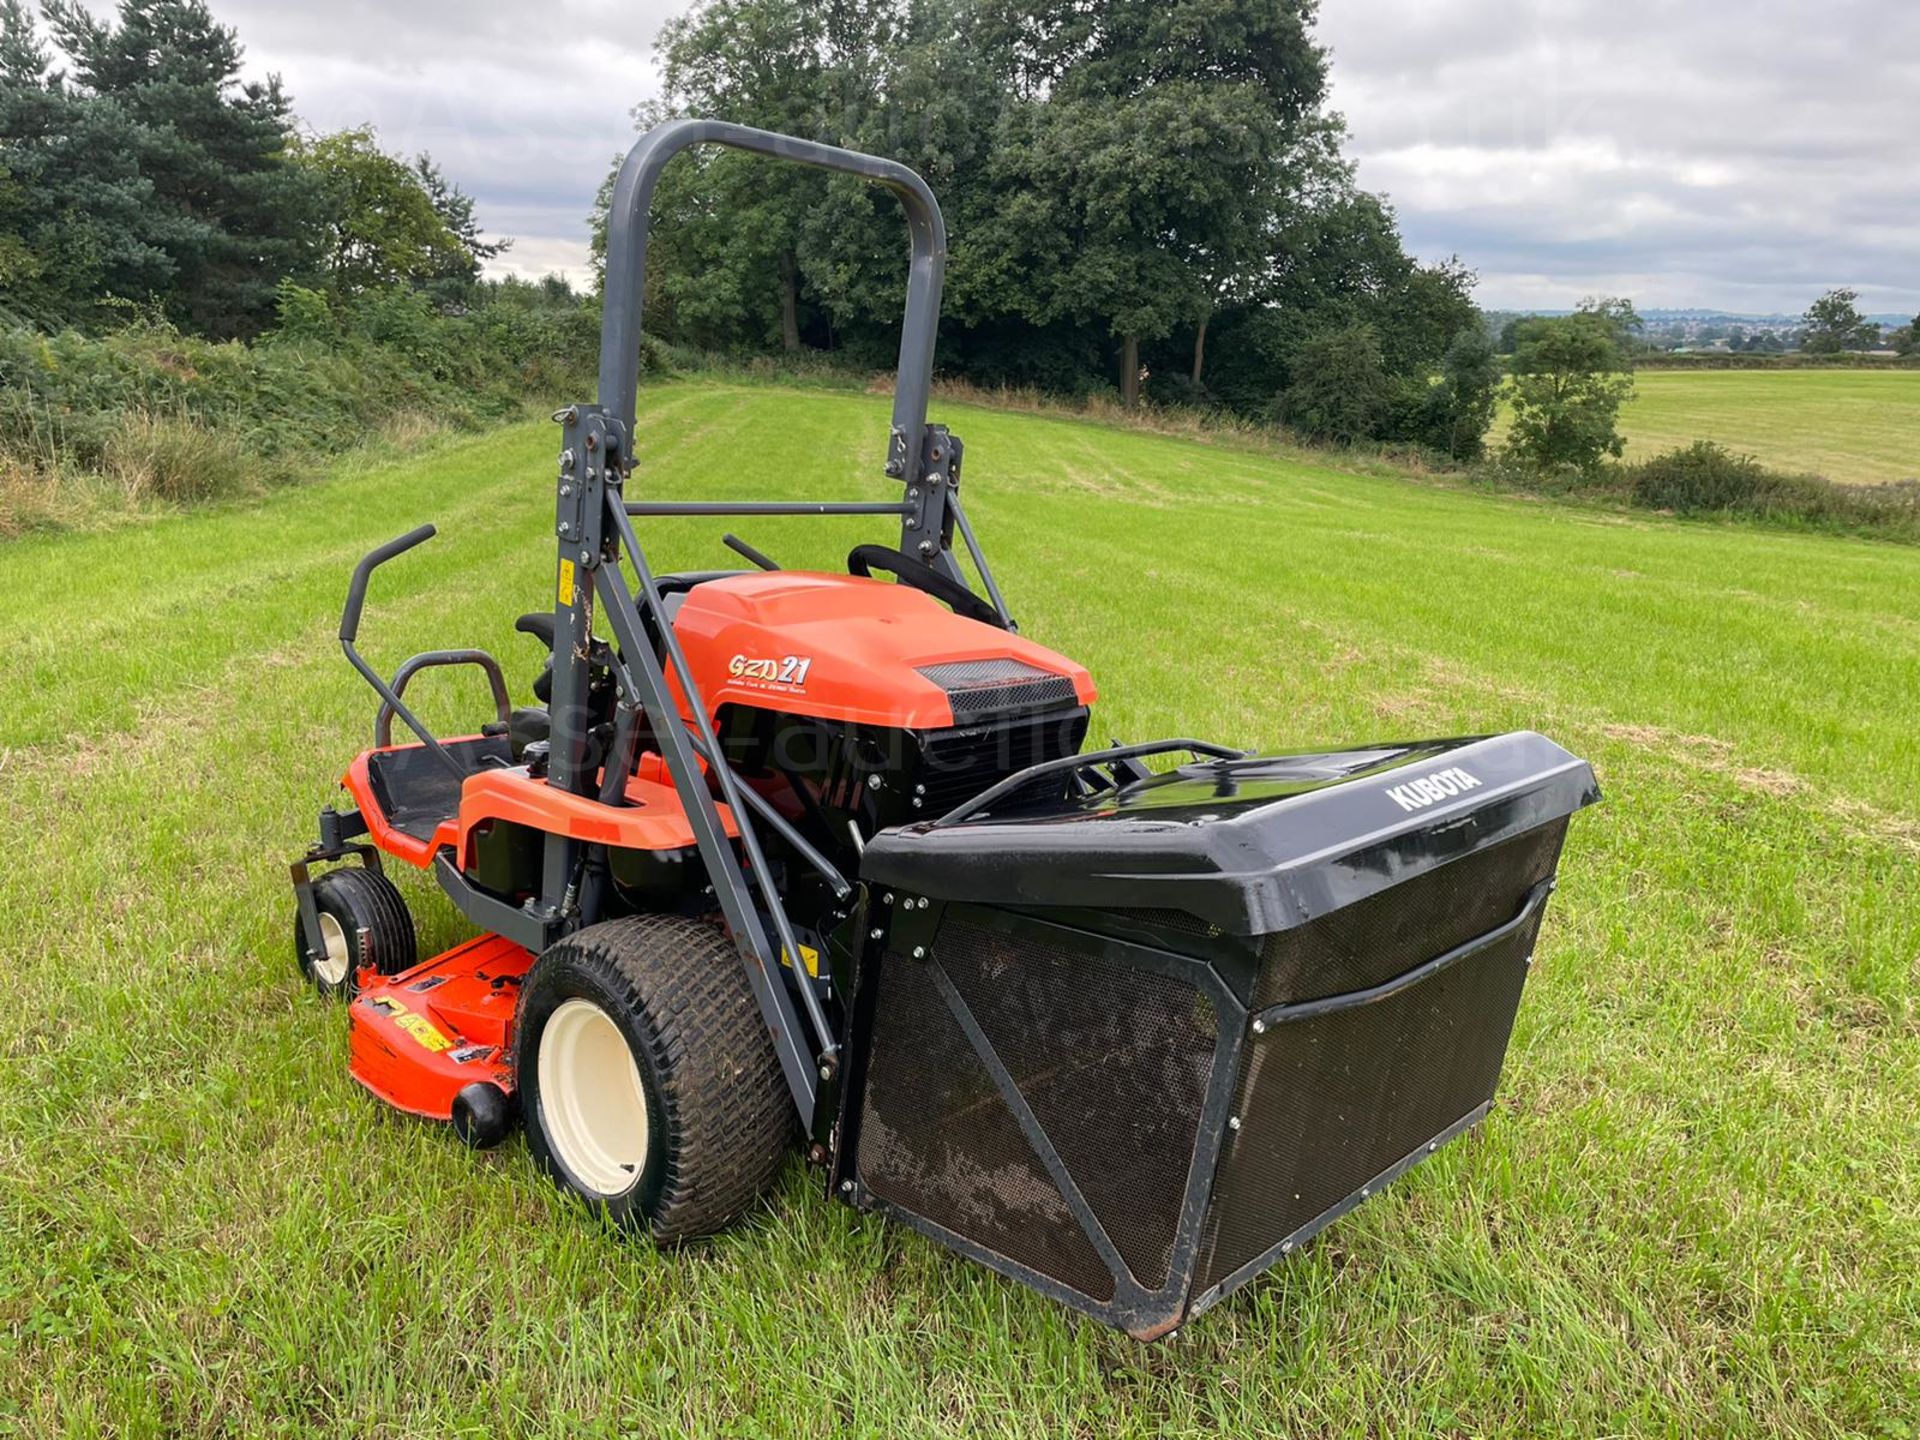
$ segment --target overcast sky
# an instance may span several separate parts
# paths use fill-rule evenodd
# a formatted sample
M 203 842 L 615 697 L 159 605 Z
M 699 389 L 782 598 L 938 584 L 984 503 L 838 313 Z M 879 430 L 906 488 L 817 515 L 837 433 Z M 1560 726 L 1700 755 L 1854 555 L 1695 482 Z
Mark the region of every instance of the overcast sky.
M 1823 288 L 1853 285 L 1867 311 L 1920 311 L 1920 2 L 1907 0 L 1322 0 L 1321 38 L 1332 47 L 1335 105 L 1348 116 L 1362 184 L 1391 198 L 1411 250 L 1429 260 L 1457 253 L 1480 273 L 1483 306 L 1564 308 L 1590 293 L 1628 294 L 1644 308 L 1695 304 L 1737 311 L 1798 313 Z M 276 0 L 211 0 L 217 16 L 238 28 L 253 72 L 280 71 L 305 122 L 321 130 L 372 122 L 390 150 L 429 150 L 476 200 L 486 229 L 517 237 L 501 268 L 584 273 L 586 212 L 613 154 L 632 141 L 631 106 L 658 91 L 651 40 L 680 0 L 552 0 L 537 8 L 495 0 L 414 0 L 405 6 L 350 0 L 294 8 Z

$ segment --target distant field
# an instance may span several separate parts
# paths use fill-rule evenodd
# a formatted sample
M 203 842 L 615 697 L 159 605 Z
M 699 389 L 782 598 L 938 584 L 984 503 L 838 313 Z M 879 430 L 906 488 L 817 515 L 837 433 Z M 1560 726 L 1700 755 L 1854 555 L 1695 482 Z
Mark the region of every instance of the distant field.
M 1735 371 L 1645 371 L 1636 376 L 1636 398 L 1622 410 L 1622 430 L 1629 442 L 1627 459 L 1637 459 L 1700 439 L 1714 440 L 1777 469 L 1813 473 L 1843 483 L 1880 483 L 1920 477 L 1920 371 L 1813 370 Z
M 1037 1440 L 1215 1436 L 1912 1437 L 1920 1408 L 1920 772 L 1920 549 L 1618 515 L 1328 468 L 1149 434 L 943 403 L 936 412 L 967 439 L 971 515 L 1026 633 L 1087 663 L 1099 680 L 1098 737 L 1188 734 L 1267 749 L 1536 727 L 1595 763 L 1607 801 L 1575 821 L 1493 1117 L 1161 1347 L 1139 1347 L 885 1220 L 829 1204 L 797 1159 L 776 1196 L 732 1234 L 674 1255 L 616 1241 L 540 1178 L 518 1136 L 488 1155 L 375 1105 L 348 1077 L 345 1019 L 295 978 L 288 870 L 376 708 L 334 640 L 349 569 L 366 548 L 430 518 L 441 537 L 379 574 L 360 639 L 380 666 L 431 645 L 489 644 L 523 696 L 539 651 L 511 620 L 552 592 L 552 425 L 526 425 L 112 534 L 41 535 L 0 547 L 0 811 L 0 1435 L 25 1437 L 976 1436 Z M 884 497 L 885 398 L 683 382 L 645 392 L 636 488 L 661 499 Z M 878 522 L 764 519 L 739 528 L 787 565 L 840 570 L 851 543 L 886 538 Z M 659 570 L 728 564 L 719 524 L 665 519 L 646 528 Z M 1654 412 L 1669 387 L 1858 390 L 1887 376 L 1646 376 Z M 402 874 L 429 953 L 470 933 L 430 881 Z M 452 674 L 416 687 L 431 722 L 472 722 L 480 692 Z

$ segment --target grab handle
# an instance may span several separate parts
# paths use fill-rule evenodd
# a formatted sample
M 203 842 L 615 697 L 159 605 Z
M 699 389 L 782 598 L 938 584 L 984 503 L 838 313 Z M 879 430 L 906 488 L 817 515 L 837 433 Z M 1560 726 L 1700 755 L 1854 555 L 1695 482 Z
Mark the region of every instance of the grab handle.
M 351 580 L 339 636 L 345 656 L 381 698 L 384 712 L 388 710 L 405 722 L 431 753 L 456 777 L 465 777 L 465 770 L 433 735 L 393 689 L 358 652 L 355 642 L 371 573 L 379 566 L 433 537 L 437 532 L 433 524 L 425 524 L 372 550 L 358 564 Z
M 355 569 L 350 585 L 338 637 L 348 645 L 355 641 L 371 573 L 379 566 L 435 536 L 437 528 L 429 522 L 376 548 L 363 557 Z
M 1185 738 L 1116 746 L 1100 751 L 1079 753 L 1037 763 L 1014 773 L 925 826 L 929 830 L 956 824 L 986 809 L 996 800 L 1023 787 L 1035 778 L 1064 770 L 1073 770 L 1160 753 L 1183 752 L 1223 759 L 1241 759 L 1247 752 L 1211 743 Z

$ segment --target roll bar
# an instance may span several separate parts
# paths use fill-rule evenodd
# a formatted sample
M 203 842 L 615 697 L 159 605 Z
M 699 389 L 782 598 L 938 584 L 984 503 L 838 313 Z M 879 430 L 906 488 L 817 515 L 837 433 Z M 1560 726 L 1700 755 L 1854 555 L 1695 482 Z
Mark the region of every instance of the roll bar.
M 635 420 L 650 203 L 661 171 L 675 155 L 697 144 L 717 144 L 818 168 L 851 174 L 880 185 L 897 195 L 905 209 L 911 244 L 910 272 L 899 354 L 887 473 L 909 485 L 919 478 L 947 247 L 944 223 L 935 197 L 921 176 L 896 161 L 718 120 L 686 119 L 665 123 L 644 135 L 626 157 L 616 179 L 610 207 L 598 403 L 631 434 Z

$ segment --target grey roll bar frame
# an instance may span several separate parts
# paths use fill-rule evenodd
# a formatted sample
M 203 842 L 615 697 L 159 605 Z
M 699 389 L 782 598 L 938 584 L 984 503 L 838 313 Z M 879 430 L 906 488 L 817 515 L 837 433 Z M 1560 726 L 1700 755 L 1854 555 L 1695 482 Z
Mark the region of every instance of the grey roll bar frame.
M 644 706 L 722 914 L 739 951 L 797 1109 L 811 1126 L 819 1085 L 836 1077 L 840 1045 L 817 994 L 799 973 L 789 994 L 781 961 L 801 951 L 756 831 L 761 822 L 794 839 L 738 782 L 727 764 L 633 524 L 635 517 L 750 515 L 887 515 L 901 519 L 901 548 L 965 584 L 950 547 L 959 526 L 998 610 L 1005 610 L 956 504 L 962 446 L 947 431 L 926 421 L 946 252 L 945 228 L 937 202 L 921 176 L 895 161 L 718 121 L 681 119 L 650 130 L 629 152 L 616 178 L 610 209 L 598 403 L 565 407 L 556 514 L 559 564 L 548 783 L 576 794 L 600 794 L 587 735 L 596 599 L 618 644 L 612 662 L 622 704 Z M 902 499 L 891 502 L 657 502 L 625 499 L 624 484 L 633 467 L 650 205 L 662 170 L 680 152 L 696 145 L 718 145 L 859 177 L 895 193 L 905 210 L 911 244 L 908 285 L 885 473 L 902 485 Z M 579 914 L 579 896 L 594 894 L 590 847 L 565 835 L 547 835 L 540 895 L 528 905 L 531 920 L 557 933 L 595 918 Z M 795 846 L 801 861 L 821 870 L 845 903 L 851 887 L 812 846 Z M 677 678 L 688 716 L 675 703 L 668 676 Z M 622 551 L 633 568 L 633 584 L 621 564 Z
M 897 161 L 717 120 L 683 119 L 660 125 L 642 137 L 622 163 L 613 188 L 609 218 L 598 401 L 630 434 L 636 419 L 650 203 L 660 175 L 673 156 L 694 145 L 715 144 L 806 166 L 851 174 L 889 190 L 900 200 L 906 215 L 911 246 L 908 285 L 899 352 L 887 473 L 911 488 L 922 478 L 925 458 L 921 450 L 930 391 L 947 250 L 945 223 L 932 191 L 917 173 Z

